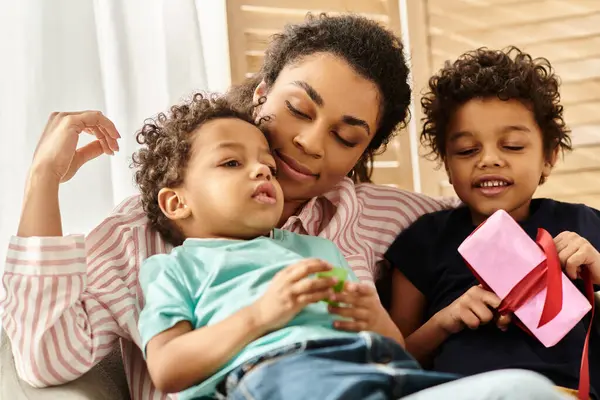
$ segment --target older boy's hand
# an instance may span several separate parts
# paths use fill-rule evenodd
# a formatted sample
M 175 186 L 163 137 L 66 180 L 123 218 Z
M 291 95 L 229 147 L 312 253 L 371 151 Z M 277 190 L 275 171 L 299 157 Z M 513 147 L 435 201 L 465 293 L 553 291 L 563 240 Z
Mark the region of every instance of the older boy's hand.
M 580 278 L 581 269 L 582 265 L 588 268 L 593 282 L 597 284 L 600 283 L 600 253 L 584 238 L 573 232 L 566 231 L 561 233 L 554 238 L 554 242 L 556 247 L 561 264 L 567 275 L 572 279 L 576 279 Z
M 477 329 L 481 325 L 491 322 L 494 318 L 493 310 L 497 309 L 501 303 L 501 299 L 495 294 L 482 288 L 481 286 L 473 286 L 464 294 L 447 307 L 440 311 L 433 317 L 441 329 L 445 331 L 449 334 L 457 333 L 466 327 L 473 329 Z M 510 318 L 506 316 L 498 320 L 497 324 L 500 329 L 505 329 L 506 325 L 510 323 Z
M 334 327 L 341 330 L 357 332 L 362 331 L 372 331 L 397 340 L 400 344 L 404 345 L 404 338 L 382 305 L 376 292 L 375 288 L 363 283 L 347 282 L 342 292 L 333 294 L 329 299 L 342 304 L 338 306 L 329 305 L 329 312 L 348 319 L 334 322 Z

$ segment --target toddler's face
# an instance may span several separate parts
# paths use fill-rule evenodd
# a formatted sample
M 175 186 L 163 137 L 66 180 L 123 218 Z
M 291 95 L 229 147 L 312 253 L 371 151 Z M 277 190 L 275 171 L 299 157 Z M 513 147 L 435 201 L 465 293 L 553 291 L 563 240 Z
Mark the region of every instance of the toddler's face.
M 283 209 L 283 194 L 280 186 L 275 177 L 276 164 L 264 134 L 255 126 L 242 120 L 233 118 L 222 118 L 207 122 L 198 129 L 193 140 L 190 159 L 181 190 L 191 214 L 186 220 L 181 221 L 186 237 L 221 237 L 241 239 L 247 239 L 267 234 L 275 227 L 279 220 Z
M 451 182 L 460 199 L 470 207 L 475 223 L 479 223 L 499 209 L 503 209 L 519 220 L 528 217 L 530 200 L 538 186 L 542 176 L 548 176 L 556 159 L 556 153 L 552 160 L 547 160 L 544 155 L 542 134 L 532 112 L 522 103 L 516 100 L 503 101 L 496 98 L 470 100 L 456 111 L 449 126 L 446 147 L 446 168 Z

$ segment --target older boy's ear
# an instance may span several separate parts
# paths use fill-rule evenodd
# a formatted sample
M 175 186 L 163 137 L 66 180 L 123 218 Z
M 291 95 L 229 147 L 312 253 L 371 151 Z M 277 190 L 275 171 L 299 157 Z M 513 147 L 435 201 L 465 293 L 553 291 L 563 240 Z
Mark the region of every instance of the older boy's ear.
M 187 218 L 191 215 L 191 209 L 186 204 L 184 200 L 175 189 L 168 188 L 164 188 L 159 191 L 158 198 L 158 203 L 161 210 L 165 216 L 171 220 L 179 220 Z
M 549 176 L 553 168 L 556 164 L 558 160 L 560 148 L 556 146 L 550 155 L 546 160 L 544 164 L 543 171 L 543 177 L 546 178 Z
M 450 171 L 448 165 L 446 161 L 444 161 L 444 167 L 448 178 L 449 184 L 452 184 L 452 179 Z
M 253 96 L 253 104 L 259 104 L 260 99 L 267 95 L 268 89 L 266 82 L 262 80 L 259 85 L 255 88 Z

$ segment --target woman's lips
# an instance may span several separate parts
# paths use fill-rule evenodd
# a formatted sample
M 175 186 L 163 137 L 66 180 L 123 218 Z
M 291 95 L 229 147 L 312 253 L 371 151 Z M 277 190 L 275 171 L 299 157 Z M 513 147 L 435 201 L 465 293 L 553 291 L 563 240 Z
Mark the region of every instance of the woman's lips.
M 314 174 L 311 170 L 299 163 L 292 158 L 278 152 L 275 152 L 275 156 L 280 162 L 280 170 L 285 171 L 285 175 L 295 180 L 300 181 L 304 181 L 315 180 L 318 176 L 318 174 Z

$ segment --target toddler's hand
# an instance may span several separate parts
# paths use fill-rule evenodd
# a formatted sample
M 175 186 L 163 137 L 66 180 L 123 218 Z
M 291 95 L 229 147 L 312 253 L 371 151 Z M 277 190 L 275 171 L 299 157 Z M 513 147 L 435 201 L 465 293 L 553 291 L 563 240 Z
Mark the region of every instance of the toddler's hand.
M 497 309 L 501 302 L 501 299 L 493 293 L 484 289 L 480 286 L 475 286 L 470 288 L 467 292 L 457 299 L 451 305 L 440 311 L 433 317 L 439 326 L 447 332 L 451 334 L 457 333 L 466 327 L 472 329 L 476 329 L 481 325 L 486 324 L 493 320 L 494 316 L 492 309 Z M 505 316 L 500 318 L 498 325 L 502 330 L 510 322 L 510 318 Z
M 271 282 L 265 294 L 255 302 L 253 306 L 254 318 L 261 327 L 268 331 L 276 330 L 284 326 L 305 307 L 309 304 L 329 298 L 333 292 L 333 287 L 337 282 L 336 278 L 326 277 L 315 277 L 309 276 L 317 273 L 331 270 L 332 266 L 324 261 L 316 259 L 307 259 L 291 265 L 277 273 Z
M 347 320 L 334 321 L 334 325 L 337 329 L 356 332 L 363 331 L 371 331 L 383 334 L 389 331 L 391 325 L 395 326 L 380 301 L 374 288 L 364 283 L 347 282 L 343 288 L 342 292 L 333 294 L 329 300 L 341 303 L 340 307 L 331 305 L 329 309 L 331 313 L 347 318 Z

